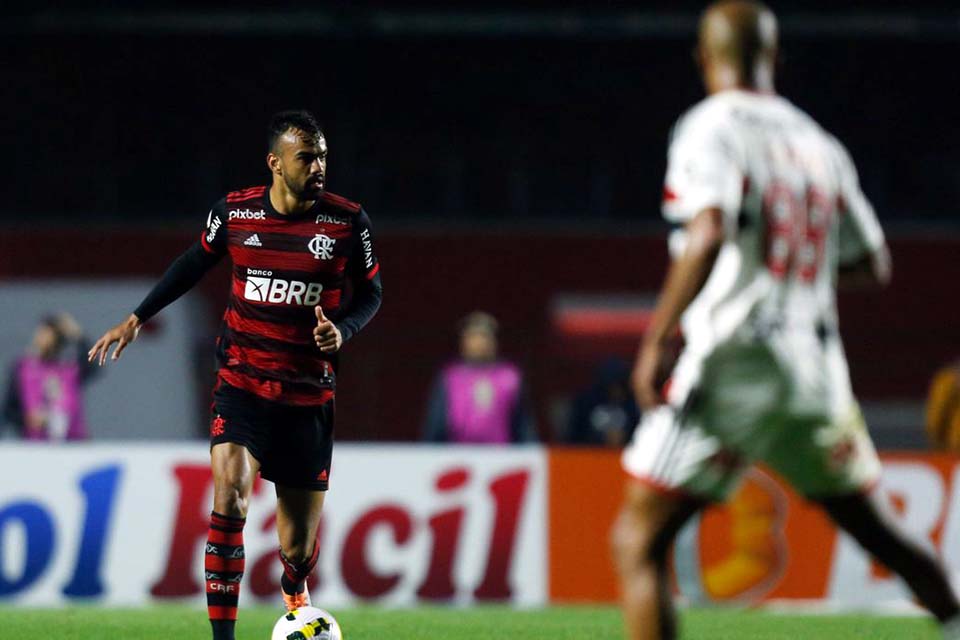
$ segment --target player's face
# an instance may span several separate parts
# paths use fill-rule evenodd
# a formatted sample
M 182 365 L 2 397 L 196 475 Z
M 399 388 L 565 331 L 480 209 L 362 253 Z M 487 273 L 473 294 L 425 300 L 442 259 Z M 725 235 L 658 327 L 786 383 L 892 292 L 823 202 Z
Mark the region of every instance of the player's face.
M 278 159 L 276 165 L 289 192 L 302 201 L 315 200 L 321 196 L 325 187 L 325 176 L 327 161 L 327 146 L 324 137 L 313 138 L 299 130 L 290 130 L 279 139 L 275 153 Z

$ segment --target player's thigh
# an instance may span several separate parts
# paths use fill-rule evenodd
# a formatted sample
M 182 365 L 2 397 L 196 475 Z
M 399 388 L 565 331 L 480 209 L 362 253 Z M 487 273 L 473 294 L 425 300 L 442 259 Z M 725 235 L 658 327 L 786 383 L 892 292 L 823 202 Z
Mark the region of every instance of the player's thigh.
M 251 394 L 227 385 L 219 385 L 214 393 L 214 402 L 211 409 L 210 430 L 211 463 L 215 484 L 226 485 L 240 485 L 250 489 L 260 468 L 271 418 L 263 402 Z
M 777 444 L 764 460 L 786 479 L 802 494 L 813 499 L 854 494 L 869 489 L 880 477 L 881 465 L 858 405 L 854 402 L 832 416 L 796 416 L 791 418 L 782 430 Z
M 287 407 L 277 412 L 273 417 L 269 442 L 262 461 L 261 476 L 280 487 L 318 492 L 327 491 L 332 470 L 332 456 L 335 407 L 332 400 L 321 406 L 311 407 Z
M 331 469 L 333 438 L 334 405 L 331 401 L 322 406 L 289 408 L 280 416 L 267 454 L 262 475 L 275 483 L 277 498 L 277 529 L 280 545 L 287 557 L 295 561 L 307 560 L 319 533 L 320 521 Z

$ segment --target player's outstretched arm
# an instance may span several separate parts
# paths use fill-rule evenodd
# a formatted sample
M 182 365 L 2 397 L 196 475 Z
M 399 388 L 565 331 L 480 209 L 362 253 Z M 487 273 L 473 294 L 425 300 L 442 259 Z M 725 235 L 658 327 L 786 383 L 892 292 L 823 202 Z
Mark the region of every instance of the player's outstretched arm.
M 106 332 L 93 346 L 88 352 L 88 362 L 96 362 L 101 366 L 105 363 L 109 349 L 113 344 L 117 345 L 110 359 L 118 360 L 124 349 L 137 338 L 141 324 L 140 320 L 135 314 L 131 314 L 128 318 Z
M 110 360 L 118 360 L 125 347 L 135 340 L 140 326 L 165 307 L 180 297 L 198 283 L 202 278 L 220 259 L 221 255 L 207 252 L 199 240 L 176 259 L 141 303 L 128 318 L 105 333 L 94 345 L 88 353 L 89 362 L 96 358 L 100 366 L 106 362 L 107 349 L 116 342 L 117 346 Z

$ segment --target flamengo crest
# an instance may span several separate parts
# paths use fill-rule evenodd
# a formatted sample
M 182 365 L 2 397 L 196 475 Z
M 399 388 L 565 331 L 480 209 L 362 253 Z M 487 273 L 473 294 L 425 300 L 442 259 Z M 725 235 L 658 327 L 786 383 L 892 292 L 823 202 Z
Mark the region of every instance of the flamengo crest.
M 336 240 L 322 234 L 317 234 L 314 238 L 309 241 L 308 246 L 309 249 L 316 259 L 330 260 L 333 256 L 333 248 Z

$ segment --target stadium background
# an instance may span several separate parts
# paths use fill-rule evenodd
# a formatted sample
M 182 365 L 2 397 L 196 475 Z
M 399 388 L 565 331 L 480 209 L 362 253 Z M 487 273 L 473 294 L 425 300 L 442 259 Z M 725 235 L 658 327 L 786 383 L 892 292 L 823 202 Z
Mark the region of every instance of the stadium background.
M 263 183 L 264 122 L 275 110 L 300 105 L 317 113 L 331 148 L 329 189 L 363 202 L 373 218 L 384 280 L 386 302 L 374 323 L 345 353 L 338 403 L 340 441 L 416 441 L 432 377 L 455 350 L 455 322 L 472 309 L 485 308 L 502 319 L 502 353 L 522 365 L 531 382 L 540 435 L 547 444 L 562 443 L 564 415 L 571 394 L 589 385 L 593 368 L 607 354 L 631 357 L 666 264 L 666 226 L 658 216 L 667 136 L 674 119 L 703 95 L 691 54 L 699 2 L 511 3 L 367 2 L 296 4 L 146 2 L 124 10 L 101 4 L 36 2 L 8 11 L 0 25 L 0 78 L 5 92 L 0 129 L 5 148 L 0 223 L 0 312 L 8 329 L 0 338 L 0 353 L 7 361 L 21 351 L 41 310 L 74 311 L 92 336 L 116 322 L 202 227 L 209 206 L 227 190 Z M 896 276 L 888 292 L 841 295 L 842 328 L 854 382 L 876 439 L 886 449 L 923 451 L 923 400 L 935 369 L 960 355 L 960 228 L 955 211 L 960 194 L 960 92 L 955 81 L 960 49 L 960 20 L 951 3 L 773 2 L 780 16 L 785 55 L 777 87 L 846 143 L 892 243 Z M 181 307 L 164 313 L 123 361 L 92 385 L 89 400 L 93 439 L 181 440 L 204 433 L 213 334 L 226 294 L 227 272 L 221 265 Z M 943 479 L 944 496 L 951 495 L 951 462 L 915 456 Z M 17 574 L 17 541 L 2 537 L 7 583 Z M 937 545 L 954 508 L 947 497 L 931 525 Z M 469 457 L 474 453 L 449 450 L 435 454 Z

